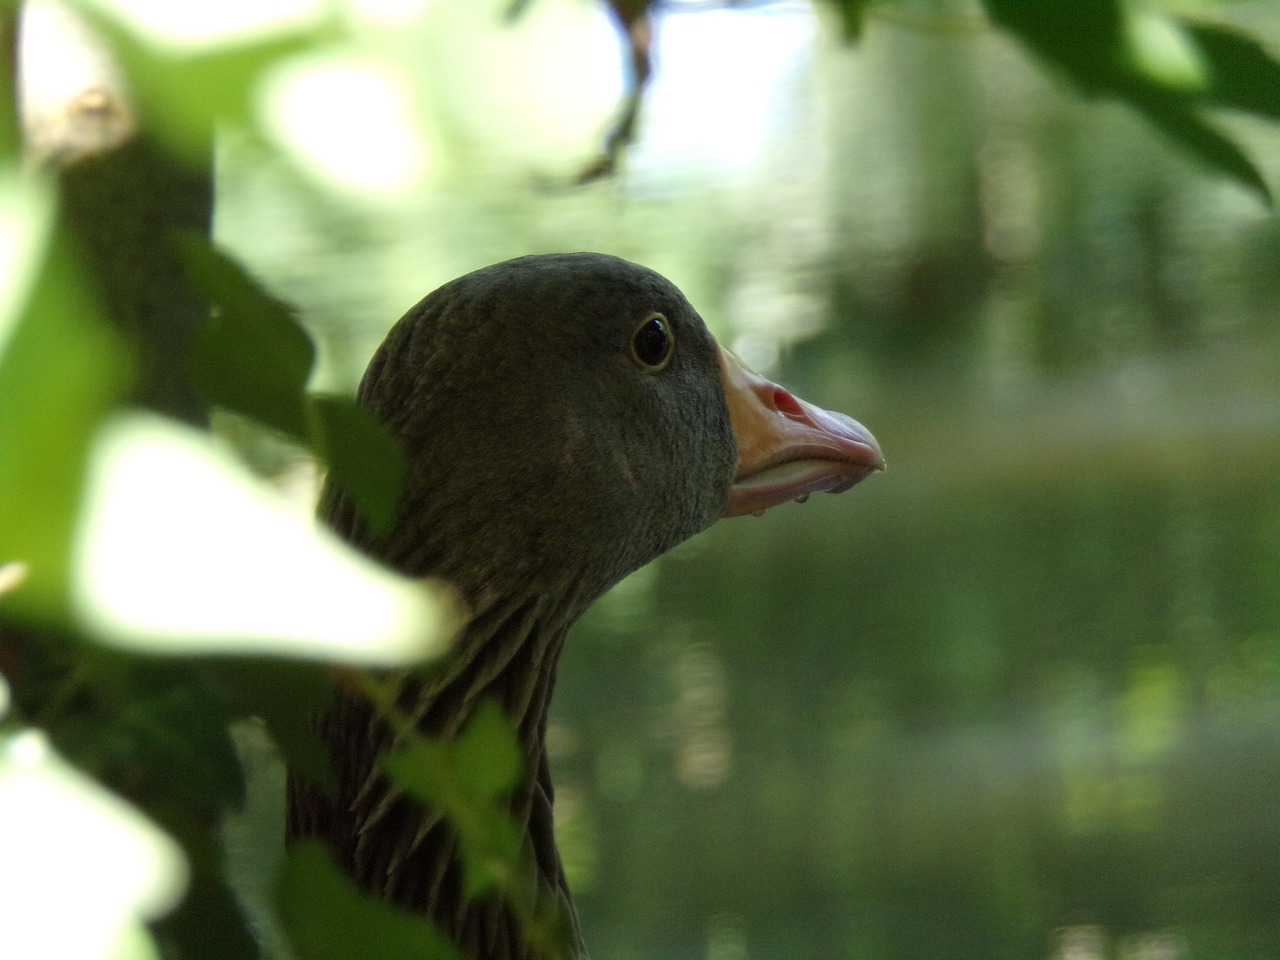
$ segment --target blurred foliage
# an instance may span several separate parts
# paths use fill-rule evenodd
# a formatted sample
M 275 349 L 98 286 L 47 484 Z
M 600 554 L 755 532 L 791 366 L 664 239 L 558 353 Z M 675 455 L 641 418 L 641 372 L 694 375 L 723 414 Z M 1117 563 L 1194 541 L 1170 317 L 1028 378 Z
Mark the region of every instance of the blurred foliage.
M 515 740 L 515 731 L 496 704 L 486 703 L 478 709 L 463 733 L 452 744 L 411 740 L 392 752 L 383 760 L 390 777 L 408 792 L 452 820 L 456 826 L 465 875 L 466 895 L 474 897 L 512 886 L 511 866 L 517 862 L 521 840 L 513 824 L 502 815 L 521 778 L 525 762 Z
M 1227 928 L 1193 928 L 1212 912 L 1241 914 L 1260 942 L 1274 947 L 1275 863 L 1249 855 L 1273 810 L 1276 756 L 1274 563 L 1260 573 L 1244 561 L 1268 553 L 1251 539 L 1273 522 L 1265 489 L 1251 501 L 1218 501 L 1201 481 L 1202 506 L 1188 515 L 1216 534 L 1186 535 L 1133 508 L 1134 500 L 1174 496 L 1138 483 L 1115 494 L 1084 484 L 1047 514 L 1001 492 L 957 517 L 946 502 L 879 540 L 877 566 L 849 569 L 834 527 L 819 518 L 802 555 L 777 555 L 766 570 L 713 535 L 714 576 L 679 558 L 650 581 L 677 622 L 696 620 L 712 601 L 737 645 L 745 682 L 786 673 L 793 702 L 748 697 L 736 730 L 741 755 L 781 737 L 792 751 L 787 769 L 726 768 L 714 689 L 724 669 L 707 649 L 685 657 L 665 683 L 692 692 L 676 706 L 685 780 L 701 783 L 694 836 L 670 836 L 671 810 L 689 799 L 679 776 L 648 788 L 637 836 L 610 820 L 651 763 L 632 742 L 594 744 L 594 771 L 614 791 L 599 813 L 602 857 L 625 856 L 658 888 L 621 896 L 634 927 L 667 931 L 635 942 L 676 955 L 702 938 L 730 958 L 741 935 L 723 901 L 761 910 L 770 899 L 795 909 L 777 956 L 835 956 L 851 941 L 867 957 L 964 956 L 955 944 L 982 943 L 978 956 L 1027 956 L 1048 919 L 1083 915 L 1133 930 L 1172 917 L 1225 956 L 1245 956 Z M 0 125 L 0 209 L 6 253 L 0 297 L 0 750 L 0 823 L 40 839 L 13 853 L 14 834 L 0 831 L 0 894 L 30 921 L 0 932 L 0 956 L 36 956 L 129 875 L 148 896 L 118 897 L 79 957 L 254 957 L 264 938 L 232 894 L 218 827 L 245 793 L 230 724 L 259 717 L 291 766 L 323 783 L 326 765 L 303 720 L 327 691 L 328 672 L 265 630 L 248 657 L 211 657 L 180 630 L 163 653 L 136 654 L 83 610 L 77 532 L 95 451 L 137 376 L 129 342 L 106 319 L 88 264 L 58 216 L 56 179 L 24 164 L 12 133 L 13 56 L 6 57 Z M 1209 117 L 1223 108 L 1274 121 L 1280 114 L 1280 66 L 1250 35 L 1137 3 L 986 1 L 986 15 L 1087 96 L 1118 98 L 1212 170 L 1269 199 L 1268 183 L 1236 139 Z M 403 470 L 390 439 L 346 398 L 309 393 L 316 350 L 288 309 L 203 238 L 176 239 L 212 317 L 192 358 L 191 375 L 209 404 L 237 412 L 329 465 L 376 525 L 389 522 Z M 181 163 L 207 169 L 218 123 L 231 123 L 269 154 L 275 141 L 254 101 L 260 84 L 287 59 L 363 40 L 339 18 L 176 53 L 100 3 L 82 5 L 120 60 L 146 129 Z M 499 717 L 483 713 L 454 744 L 408 738 L 387 766 L 404 787 L 450 816 L 467 853 L 470 890 L 520 891 L 519 850 L 503 805 L 520 767 Z M 275 920 L 301 958 L 452 956 L 427 923 L 357 894 L 320 851 L 304 844 L 285 857 L 272 902 Z M 1249 639 L 1229 656 L 1206 654 L 1204 636 L 1166 637 L 1186 621 L 1149 615 L 1163 587 L 1153 573 L 1186 564 L 1260 581 L 1228 626 Z M 634 638 L 667 630 L 627 604 L 627 589 L 588 626 L 601 671 L 635 679 L 653 671 Z M 816 594 L 856 594 L 863 641 L 838 667 L 813 638 L 833 631 L 831 609 L 764 602 Z M 954 4 L 838 2 L 842 35 L 861 39 L 874 19 L 908 8 L 950 17 Z M 1208 780 L 1243 821 L 1220 825 L 1164 784 Z M 179 572 L 243 566 L 243 556 L 198 542 L 160 560 Z M 732 862 L 740 885 L 724 891 L 678 854 L 706 840 Z M 28 881 L 44 860 L 93 865 L 82 897 Z M 1136 635 L 1150 662 L 1117 665 L 1120 689 L 1106 692 L 1079 660 L 1129 656 Z M 1124 846 L 1126 902 L 1107 901 L 1094 890 L 1111 846 Z M 390 584 L 334 562 L 332 575 L 389 608 L 403 601 Z M 948 575 L 913 581 L 908 556 L 943 527 L 949 537 L 929 547 Z M 633 731 L 653 722 L 645 707 L 579 695 L 569 701 L 618 715 Z M 361 638 L 332 655 L 359 664 L 399 655 L 386 638 Z M 885 328 L 858 336 L 892 359 L 896 337 L 918 348 L 930 331 Z M 1049 767 L 1017 766 L 1029 755 L 1014 717 L 1028 712 Z M 946 717 L 976 722 L 990 737 L 930 740 Z M 1166 911 L 1150 875 L 1164 872 L 1194 901 Z M 1038 808 L 1016 798 L 1048 794 L 1067 812 L 1061 823 L 1040 822 Z M 284 545 L 244 536 L 238 550 L 321 548 L 301 533 Z M 943 830 L 936 806 L 940 769 L 958 830 Z M 1119 566 L 1097 567 L 1098 536 L 1111 530 Z M 897 643 L 909 627 L 935 645 L 907 658 Z M 106 853 L 62 843 L 89 833 L 119 843 Z M 1114 736 L 1080 718 L 1119 708 Z M 223 609 L 249 608 L 248 590 L 215 597 Z M 1084 585 L 1108 603 L 1084 610 L 1072 595 Z M 1257 877 L 1244 891 L 1231 871 L 1242 856 Z M 878 830 L 853 838 L 839 827 L 852 816 Z M 0 37 L 13 37 L 13 6 L 0 4 Z M 822 770 L 818 804 L 798 789 Z M 815 718 L 823 738 L 806 740 L 799 718 Z M 186 863 L 186 879 L 165 852 L 175 840 Z M 971 546 L 995 539 L 1008 548 L 985 556 Z M 791 824 L 792 836 L 759 830 L 759 822 Z M 1003 660 L 996 637 L 1024 640 Z M 617 4 L 634 24 L 648 4 Z M 516 1 L 507 12 L 532 17 L 538 5 Z M 427 640 L 444 632 L 419 610 Z M 1046 608 L 1063 631 L 1040 633 Z M 225 490 L 234 480 L 211 471 L 208 482 Z M 1211 849 L 1195 849 L 1187 838 L 1209 834 Z M 1067 545 L 1066 553 L 1045 557 L 1044 542 Z M 1066 353 L 1077 343 L 1050 322 Z M 821 939 L 832 928 L 848 934 L 839 945 Z M 975 273 L 953 264 L 958 288 Z M 28 802 L 34 783 L 49 811 Z M 1125 577 L 1125 591 L 1094 582 Z M 524 913 L 533 936 L 545 919 Z M 627 942 L 602 919 L 607 940 Z M 795 638 L 781 658 L 776 638 Z M 822 886 L 834 874 L 852 887 Z
M 461 955 L 428 921 L 396 909 L 358 890 L 333 862 L 332 855 L 320 842 L 308 841 L 298 844 L 287 852 L 277 895 L 281 918 L 294 933 L 292 943 L 299 960 L 348 960 L 352 957 L 366 957 L 372 960 L 457 960 Z
M 1234 140 L 1207 122 L 1198 111 L 1205 106 L 1224 107 L 1275 119 L 1280 116 L 1280 64 L 1253 39 L 1233 31 L 1168 15 L 1146 6 L 1115 0 L 1088 0 L 1067 4 L 1049 0 L 987 0 L 986 6 L 995 22 L 1011 31 L 1034 52 L 1064 72 L 1088 96 L 1113 96 L 1135 108 L 1175 143 L 1218 172 L 1234 178 L 1270 202 L 1271 193 L 1260 172 Z
M 1280 113 L 1280 63 L 1254 39 L 1239 32 L 1162 10 L 1159 5 L 1118 0 L 1080 0 L 1071 4 L 1057 0 L 984 0 L 982 5 L 994 24 L 1008 31 L 1050 66 L 1058 70 L 1088 97 L 1114 97 L 1135 109 L 1176 144 L 1215 171 L 1239 181 L 1270 204 L 1271 192 L 1263 176 L 1234 139 L 1201 116 L 1205 107 L 1227 108 L 1275 119 Z M 878 9 L 892 17 L 895 4 L 881 0 L 830 0 L 838 10 L 846 39 L 858 40 L 868 18 Z M 932 4 L 902 4 L 920 11 L 919 18 L 955 16 L 958 4 L 943 0 Z
M 384 531 L 393 521 L 405 467 L 391 435 L 348 397 L 312 394 L 307 389 L 316 355 L 312 342 L 286 306 L 258 286 L 232 259 L 210 247 L 202 238 L 180 237 L 183 255 L 191 280 L 213 308 L 212 317 L 194 346 L 190 362 L 192 379 L 208 402 L 248 418 L 314 450 L 352 498 L 374 531 Z

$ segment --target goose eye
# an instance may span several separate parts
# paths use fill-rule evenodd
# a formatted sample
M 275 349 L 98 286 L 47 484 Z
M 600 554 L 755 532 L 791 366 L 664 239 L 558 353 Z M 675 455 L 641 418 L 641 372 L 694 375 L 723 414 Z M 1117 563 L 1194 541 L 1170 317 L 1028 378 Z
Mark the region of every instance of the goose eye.
M 665 317 L 655 313 L 646 318 L 639 326 L 633 335 L 631 343 L 631 355 L 633 360 L 643 368 L 651 372 L 662 370 L 668 363 L 672 354 L 674 345 L 674 337 Z

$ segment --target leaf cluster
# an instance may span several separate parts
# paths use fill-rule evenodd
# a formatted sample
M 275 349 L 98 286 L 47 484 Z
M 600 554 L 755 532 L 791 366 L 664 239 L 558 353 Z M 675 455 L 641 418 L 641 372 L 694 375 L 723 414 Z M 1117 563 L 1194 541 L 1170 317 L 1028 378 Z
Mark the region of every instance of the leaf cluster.
M 1005 31 L 1086 98 L 1112 98 L 1135 110 L 1179 148 L 1211 171 L 1235 181 L 1270 205 L 1273 195 L 1260 170 L 1236 139 L 1212 119 L 1215 111 L 1232 111 L 1274 121 L 1280 118 L 1280 63 L 1258 40 L 1236 29 L 1161 10 L 1157 5 L 1133 0 L 982 0 L 982 7 L 993 26 Z M 869 19 L 880 13 L 889 17 L 898 5 L 892 0 L 829 0 L 837 9 L 846 39 L 860 39 Z M 936 4 L 941 15 L 947 4 Z

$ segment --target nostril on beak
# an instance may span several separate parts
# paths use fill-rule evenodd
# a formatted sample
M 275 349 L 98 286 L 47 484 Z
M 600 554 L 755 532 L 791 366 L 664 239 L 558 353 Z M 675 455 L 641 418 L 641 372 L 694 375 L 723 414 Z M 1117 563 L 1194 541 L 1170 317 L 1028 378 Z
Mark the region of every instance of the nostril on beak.
M 771 406 L 779 413 L 792 419 L 802 419 L 805 415 L 804 408 L 798 399 L 781 387 L 774 387 Z

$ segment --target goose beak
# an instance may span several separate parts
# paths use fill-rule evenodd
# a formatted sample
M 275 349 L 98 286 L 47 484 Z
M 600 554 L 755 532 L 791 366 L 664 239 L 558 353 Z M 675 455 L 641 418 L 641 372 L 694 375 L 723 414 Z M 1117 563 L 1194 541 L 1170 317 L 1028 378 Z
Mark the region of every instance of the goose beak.
M 721 348 L 719 354 L 721 376 L 738 450 L 737 472 L 725 517 L 756 514 L 793 499 L 801 502 L 814 492 L 841 493 L 886 466 L 878 443 L 868 430 L 850 417 L 812 405 L 747 368 L 739 359 Z

